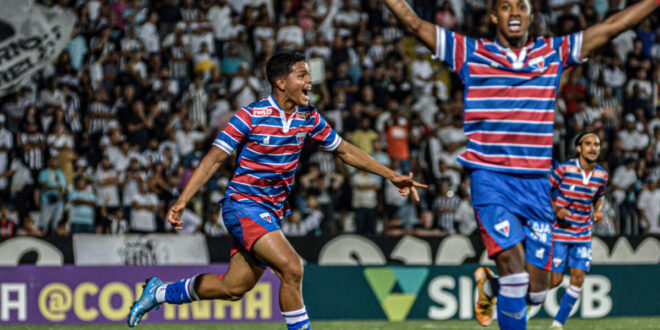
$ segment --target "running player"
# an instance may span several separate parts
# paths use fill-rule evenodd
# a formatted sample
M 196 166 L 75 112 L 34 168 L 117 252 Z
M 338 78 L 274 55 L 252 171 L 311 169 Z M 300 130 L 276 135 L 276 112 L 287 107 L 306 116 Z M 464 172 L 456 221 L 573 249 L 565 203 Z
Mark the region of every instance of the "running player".
M 590 271 L 591 263 L 591 229 L 593 221 L 597 222 L 603 219 L 602 207 L 609 174 L 596 162 L 600 154 L 600 139 L 596 134 L 588 132 L 578 135 L 576 142 L 577 158 L 569 160 L 553 170 L 550 175 L 550 182 L 553 188 L 553 206 L 557 220 L 553 226 L 553 258 L 551 286 L 556 287 L 562 282 L 564 269 L 567 263 L 570 270 L 570 284 L 561 301 L 560 307 L 551 328 L 561 329 L 579 296 L 586 272 Z
M 475 272 L 480 294 L 475 309 L 478 322 L 486 327 L 492 320 L 493 306 L 497 300 L 498 322 L 501 328 L 522 329 L 526 328 L 526 301 L 535 306 L 543 303 L 550 282 L 553 210 L 550 201 L 550 187 L 547 176 L 551 167 L 554 105 L 561 73 L 568 67 L 580 64 L 597 49 L 621 32 L 631 28 L 656 9 L 660 0 L 643 0 L 611 16 L 603 22 L 582 31 L 567 36 L 548 38 L 532 38 L 528 31 L 533 18 L 530 2 L 526 0 L 494 0 L 490 17 L 492 23 L 496 25 L 496 40 L 475 39 L 450 31 L 420 19 L 404 0 L 385 0 L 387 6 L 408 32 L 416 37 L 434 53 L 435 57 L 457 73 L 466 86 L 465 97 L 464 130 L 469 140 L 466 151 L 457 159 L 470 172 L 472 199 L 483 240 L 490 257 L 494 259 L 500 276 L 497 280 L 488 268 L 480 268 Z
M 348 164 L 389 179 L 404 197 L 410 194 L 419 201 L 415 187 L 427 187 L 412 180 L 412 173 L 408 176 L 399 175 L 375 160 L 362 150 L 343 140 L 327 123 L 314 107 L 308 105 L 312 83 L 309 66 L 302 54 L 280 53 L 270 58 L 266 65 L 267 76 L 272 88 L 271 96 L 240 109 L 214 141 L 213 146 L 195 170 L 178 200 L 168 211 L 168 220 L 176 229 L 181 229 L 181 216 L 187 203 L 215 172 L 224 160 L 236 150 L 238 165 L 227 190 L 222 209 L 224 223 L 234 239 L 228 271 L 223 275 L 199 274 L 167 285 L 155 277 L 148 280 L 143 293 L 131 309 L 128 322 L 129 326 L 136 326 L 147 312 L 165 302 L 179 304 L 208 299 L 239 300 L 245 293 L 253 288 L 268 266 L 277 274 L 281 281 L 279 302 L 282 313 L 289 329 L 311 329 L 302 296 L 302 283 L 303 267 L 300 258 L 280 230 L 281 220 L 290 213 L 287 201 L 293 182 L 303 144 L 308 141 L 334 154 Z

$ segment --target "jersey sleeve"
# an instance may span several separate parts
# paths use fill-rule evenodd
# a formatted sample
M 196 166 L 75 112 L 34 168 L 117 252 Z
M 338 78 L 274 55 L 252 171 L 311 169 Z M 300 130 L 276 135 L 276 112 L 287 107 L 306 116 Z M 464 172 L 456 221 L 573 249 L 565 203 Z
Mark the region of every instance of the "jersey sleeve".
M 252 119 L 250 114 L 246 108 L 242 108 L 237 112 L 219 135 L 217 136 L 212 145 L 219 148 L 228 154 L 232 153 L 236 147 L 240 145 L 247 137 L 252 130 Z
M 607 186 L 609 180 L 609 176 L 607 175 L 606 174 L 604 183 L 599 187 L 597 193 L 596 191 L 595 200 L 597 201 L 603 198 L 604 198 Z
M 463 35 L 450 31 L 436 25 L 436 47 L 433 53 L 434 58 L 442 62 L 455 72 L 460 72 L 467 59 L 468 48 L 467 45 L 468 38 Z
M 315 112 L 314 127 L 310 135 L 311 139 L 313 143 L 318 145 L 321 149 L 332 152 L 337 149 L 342 140 L 341 138 L 335 131 L 318 112 Z
M 583 30 L 575 33 L 568 35 L 560 37 L 552 37 L 553 47 L 559 54 L 563 67 L 569 67 L 574 65 L 578 65 L 583 63 L 587 60 L 581 57 L 583 39 Z
M 557 206 L 564 208 L 570 205 L 570 203 L 562 194 L 559 188 L 563 179 L 564 170 L 563 166 L 558 166 L 552 170 L 549 176 L 549 179 L 552 187 L 551 196 L 553 200 Z
M 551 185 L 552 185 L 553 189 L 559 189 L 559 187 L 563 179 L 563 169 L 560 165 L 559 167 L 554 168 L 551 172 L 549 177 Z

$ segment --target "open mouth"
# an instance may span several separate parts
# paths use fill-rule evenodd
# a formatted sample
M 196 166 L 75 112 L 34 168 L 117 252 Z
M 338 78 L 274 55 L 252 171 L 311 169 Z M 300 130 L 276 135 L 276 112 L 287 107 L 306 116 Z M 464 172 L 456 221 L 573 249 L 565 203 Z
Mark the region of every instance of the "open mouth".
M 310 97 L 309 98 L 310 90 L 309 88 L 304 88 L 302 91 L 303 97 L 305 101 L 308 101 Z
M 515 19 L 509 21 L 508 26 L 510 32 L 520 32 L 521 30 L 521 20 Z

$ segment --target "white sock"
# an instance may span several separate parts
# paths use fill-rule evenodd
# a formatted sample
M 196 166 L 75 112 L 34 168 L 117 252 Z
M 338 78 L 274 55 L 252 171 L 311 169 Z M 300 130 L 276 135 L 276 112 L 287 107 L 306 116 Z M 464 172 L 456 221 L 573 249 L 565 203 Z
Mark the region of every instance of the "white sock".
M 558 322 L 560 321 L 554 320 L 553 319 L 553 324 L 552 322 L 551 327 L 561 327 L 563 326 L 562 323 Z
M 307 321 L 309 320 L 306 310 L 307 309 L 303 306 L 301 309 L 292 311 L 282 312 L 282 314 L 288 326 L 290 326 L 300 322 Z
M 165 302 L 165 296 L 167 284 L 163 284 L 156 289 L 155 298 L 157 303 L 161 303 Z
M 566 294 L 567 294 L 575 298 L 577 298 L 579 297 L 582 290 L 582 288 L 577 286 L 569 285 L 569 286 L 566 290 Z

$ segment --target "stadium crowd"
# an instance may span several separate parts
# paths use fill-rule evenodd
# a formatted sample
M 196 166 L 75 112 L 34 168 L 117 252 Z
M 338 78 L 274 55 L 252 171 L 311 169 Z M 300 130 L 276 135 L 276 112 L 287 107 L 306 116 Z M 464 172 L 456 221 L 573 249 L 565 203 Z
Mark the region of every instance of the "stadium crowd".
M 314 81 L 312 102 L 339 134 L 402 174 L 412 171 L 420 181 L 430 184 L 418 205 L 400 195 L 391 183 L 339 163 L 333 156 L 310 147 L 304 149 L 290 202 L 295 210 L 282 226 L 289 236 L 332 235 L 347 232 L 370 235 L 402 235 L 437 236 L 473 233 L 477 227 L 470 201 L 469 178 L 456 160 L 468 141 L 462 130 L 463 88 L 459 78 L 433 60 L 431 54 L 408 37 L 379 0 L 60 0 L 43 2 L 76 11 L 78 20 L 68 45 L 59 58 L 20 89 L 0 99 L 0 236 L 27 235 L 68 235 L 72 233 L 172 232 L 165 219 L 166 212 L 221 129 L 239 108 L 270 94 L 264 68 L 267 58 L 279 51 L 299 51 L 308 57 Z M 602 140 L 602 164 L 610 175 L 604 221 L 594 225 L 595 236 L 660 234 L 660 42 L 660 22 L 654 16 L 619 36 L 584 65 L 564 74 L 556 105 L 553 157 L 560 163 L 574 155 L 573 138 L 582 131 L 596 131 Z M 632 0 L 532 0 L 535 35 L 563 35 L 582 29 L 631 4 Z M 424 19 L 473 37 L 492 37 L 486 0 L 411 0 L 412 7 Z M 215 176 L 183 213 L 184 233 L 202 232 L 213 237 L 225 234 L 218 204 L 234 168 L 233 158 Z

